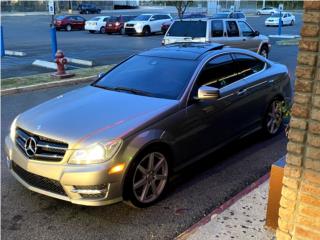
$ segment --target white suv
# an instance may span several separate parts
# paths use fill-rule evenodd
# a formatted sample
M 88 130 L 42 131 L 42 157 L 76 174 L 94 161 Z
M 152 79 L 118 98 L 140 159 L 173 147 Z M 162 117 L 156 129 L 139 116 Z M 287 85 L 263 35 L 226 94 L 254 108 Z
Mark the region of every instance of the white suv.
M 172 17 L 168 14 L 142 14 L 130 21 L 125 24 L 125 32 L 127 35 L 138 34 L 149 35 L 156 32 L 161 32 L 161 28 L 162 24 L 171 20 L 172 20 Z

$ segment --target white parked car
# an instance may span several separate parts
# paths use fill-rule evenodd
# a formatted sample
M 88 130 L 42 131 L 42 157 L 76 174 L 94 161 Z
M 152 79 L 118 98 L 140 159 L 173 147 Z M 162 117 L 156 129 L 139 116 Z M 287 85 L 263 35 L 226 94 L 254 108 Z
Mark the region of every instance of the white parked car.
M 257 15 L 271 15 L 278 12 L 278 9 L 273 7 L 265 7 L 257 10 Z
M 288 12 L 281 12 L 281 17 L 282 25 L 294 25 L 295 21 L 295 16 Z M 265 20 L 265 25 L 268 26 L 278 26 L 279 24 L 280 13 L 275 13 Z
M 85 30 L 89 31 L 91 33 L 99 32 L 101 33 L 105 33 L 106 24 L 110 18 L 110 16 L 97 16 L 99 17 L 95 17 L 85 22 Z
M 149 35 L 156 32 L 161 32 L 161 27 L 163 23 L 167 22 L 172 20 L 172 17 L 168 14 L 141 14 L 134 19 L 130 21 L 125 24 L 125 33 L 128 35 L 138 34 Z

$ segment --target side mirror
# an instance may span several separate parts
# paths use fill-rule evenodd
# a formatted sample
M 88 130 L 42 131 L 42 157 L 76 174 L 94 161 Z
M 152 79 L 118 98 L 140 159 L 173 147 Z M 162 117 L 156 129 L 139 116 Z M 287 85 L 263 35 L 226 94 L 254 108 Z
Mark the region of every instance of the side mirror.
M 155 21 L 155 18 L 151 17 L 153 18 L 150 18 L 150 21 Z
M 202 86 L 198 89 L 198 93 L 197 98 L 199 100 L 215 100 L 219 98 L 220 96 L 220 94 L 219 89 L 212 87 L 206 86 Z
M 102 72 L 100 72 L 97 76 L 98 79 L 102 78 L 106 73 Z
M 252 35 L 253 37 L 261 35 L 260 34 L 260 32 L 258 31 L 254 31 Z

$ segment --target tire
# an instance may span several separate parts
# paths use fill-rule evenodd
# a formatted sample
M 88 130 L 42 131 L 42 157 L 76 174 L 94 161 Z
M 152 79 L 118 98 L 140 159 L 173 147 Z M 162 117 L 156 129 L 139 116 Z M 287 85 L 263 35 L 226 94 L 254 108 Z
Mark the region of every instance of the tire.
M 140 208 L 144 208 L 152 205 L 160 199 L 165 193 L 167 189 L 169 176 L 169 166 L 168 155 L 161 148 L 157 147 L 152 147 L 145 151 L 138 156 L 131 165 L 128 172 L 125 180 L 124 191 L 124 198 L 129 205 Z
M 282 126 L 283 120 L 283 114 L 282 109 L 283 103 L 284 102 L 277 98 L 272 101 L 268 107 L 263 120 L 263 133 L 267 136 L 269 137 L 274 136 L 278 133 Z
M 72 26 L 69 24 L 67 25 L 66 26 L 66 31 L 70 32 L 72 30 Z
M 264 58 L 268 58 L 269 50 L 267 46 L 266 45 L 262 45 L 262 46 L 259 52 L 260 55 L 266 57 Z
M 119 32 L 121 35 L 125 35 L 125 29 L 123 28 L 121 28 Z
M 103 34 L 107 33 L 106 32 L 106 31 L 105 27 L 101 27 L 100 29 L 100 33 Z
M 143 29 L 143 35 L 146 36 L 150 36 L 151 35 L 151 31 L 149 26 L 145 26 Z
M 93 30 L 88 30 L 90 31 L 88 32 L 92 34 L 96 32 Z
M 294 20 L 292 20 L 290 24 L 292 27 L 294 24 Z
M 257 15 L 261 15 L 261 12 L 259 11 L 258 10 Z

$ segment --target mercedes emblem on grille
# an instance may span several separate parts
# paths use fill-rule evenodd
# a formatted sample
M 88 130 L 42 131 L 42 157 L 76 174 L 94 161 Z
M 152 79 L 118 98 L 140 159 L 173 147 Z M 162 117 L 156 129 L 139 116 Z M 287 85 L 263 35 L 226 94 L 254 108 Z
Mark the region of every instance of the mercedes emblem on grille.
M 26 154 L 27 154 L 28 157 L 32 157 L 36 154 L 37 148 L 37 143 L 35 139 L 36 138 L 30 137 L 26 140 L 26 141 L 24 145 L 24 149 Z

